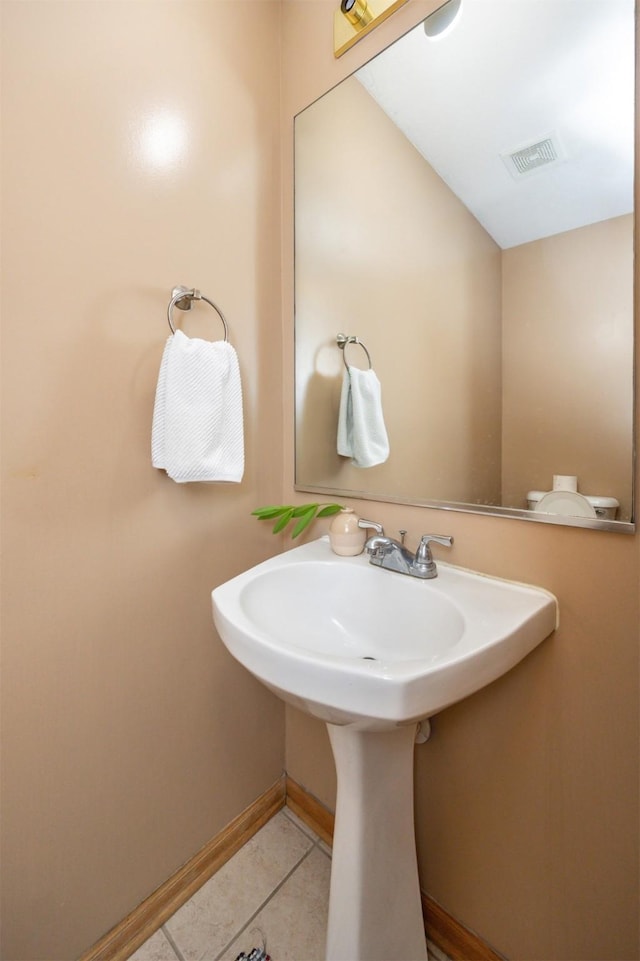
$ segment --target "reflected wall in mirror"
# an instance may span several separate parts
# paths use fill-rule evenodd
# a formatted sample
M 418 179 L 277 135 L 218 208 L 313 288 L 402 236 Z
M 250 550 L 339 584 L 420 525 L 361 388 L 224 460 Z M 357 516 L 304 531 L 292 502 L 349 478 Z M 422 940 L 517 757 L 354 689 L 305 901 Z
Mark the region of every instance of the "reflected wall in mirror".
M 589 518 L 565 522 L 628 529 L 632 520 L 633 422 L 633 219 L 635 0 L 462 0 L 458 15 L 442 34 L 430 38 L 422 23 L 295 117 L 296 489 L 495 512 L 563 522 L 563 518 L 529 511 L 528 491 L 551 491 L 554 475 L 577 475 L 580 493 L 618 499 L 617 525 Z M 336 432 L 344 364 L 335 339 L 340 331 L 363 340 L 380 383 L 391 455 L 383 465 L 361 470 L 336 452 Z M 348 364 L 366 366 L 365 353 L 354 344 L 348 347 Z

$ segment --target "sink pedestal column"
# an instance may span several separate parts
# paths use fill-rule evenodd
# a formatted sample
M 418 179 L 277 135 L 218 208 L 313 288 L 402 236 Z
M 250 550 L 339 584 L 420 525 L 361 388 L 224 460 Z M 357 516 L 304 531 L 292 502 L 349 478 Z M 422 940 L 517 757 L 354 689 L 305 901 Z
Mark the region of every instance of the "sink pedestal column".
M 415 725 L 380 731 L 363 731 L 327 724 L 336 767 L 338 784 L 330 895 L 326 961 L 426 961 L 427 953 L 416 858 L 413 797 L 413 765 Z

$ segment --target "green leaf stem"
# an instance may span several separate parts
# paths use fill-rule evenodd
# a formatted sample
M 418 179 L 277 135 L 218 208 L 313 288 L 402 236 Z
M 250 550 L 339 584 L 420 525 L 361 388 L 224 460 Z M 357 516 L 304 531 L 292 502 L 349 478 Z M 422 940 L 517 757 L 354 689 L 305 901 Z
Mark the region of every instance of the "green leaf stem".
M 302 515 L 294 527 L 291 535 L 292 539 L 298 536 L 312 522 L 316 515 L 317 511 L 317 506 L 315 505 Z
M 273 528 L 273 533 L 277 533 L 284 529 L 287 525 L 293 516 L 294 511 L 293 508 L 290 508 L 284 512 L 276 522 Z
M 318 513 L 318 517 L 322 517 L 334 515 L 343 509 L 343 505 L 337 504 L 328 504 L 321 509 Z
M 281 515 L 291 509 L 291 507 L 287 505 L 283 506 L 268 506 L 256 509 L 252 513 L 252 515 L 256 515 L 260 519 L 272 519 Z
M 252 516 L 256 516 L 260 520 L 276 520 L 272 532 L 276 534 L 285 529 L 291 520 L 296 519 L 297 523 L 294 525 L 291 535 L 292 539 L 298 537 L 312 522 L 317 517 L 325 517 L 333 515 L 343 509 L 343 505 L 334 503 L 326 504 L 309 503 L 300 505 L 270 505 L 258 508 L 252 511 Z

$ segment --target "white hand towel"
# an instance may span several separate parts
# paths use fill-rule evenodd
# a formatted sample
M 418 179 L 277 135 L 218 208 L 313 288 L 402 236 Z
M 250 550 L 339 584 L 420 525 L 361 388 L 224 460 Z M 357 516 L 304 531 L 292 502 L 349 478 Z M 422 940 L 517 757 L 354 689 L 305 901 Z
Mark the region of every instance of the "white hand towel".
M 345 371 L 343 380 L 338 423 L 337 450 L 340 455 L 350 457 L 352 465 L 362 468 L 372 467 L 384 463 L 389 457 L 389 442 L 383 416 L 381 398 L 381 385 L 374 370 L 362 370 L 349 366 Z
M 211 342 L 196 338 L 189 338 L 178 329 L 166 342 L 160 367 L 154 407 L 152 433 L 152 462 L 154 467 L 163 468 L 172 479 L 179 483 L 198 481 L 241 482 L 244 470 L 244 452 L 242 394 L 238 360 L 234 348 L 225 341 Z

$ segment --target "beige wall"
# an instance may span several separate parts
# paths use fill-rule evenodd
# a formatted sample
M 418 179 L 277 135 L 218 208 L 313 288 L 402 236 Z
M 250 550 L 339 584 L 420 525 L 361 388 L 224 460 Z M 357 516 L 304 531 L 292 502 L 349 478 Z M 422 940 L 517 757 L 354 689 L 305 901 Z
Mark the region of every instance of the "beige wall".
M 279 499 L 281 486 L 279 231 L 279 4 L 268 2 L 13 2 L 3 1 L 3 259 L 2 338 L 3 436 L 2 957 L 10 961 L 76 958 L 279 777 L 283 762 L 283 706 L 230 658 L 213 631 L 210 589 L 273 550 L 273 538 L 248 515 L 257 504 Z M 225 311 L 240 362 L 245 395 L 246 471 L 242 485 L 176 485 L 149 463 L 151 413 L 171 287 L 178 282 L 199 287 Z M 185 125 L 186 150 L 165 167 L 144 154 L 146 131 L 165 110 Z M 219 337 L 219 323 L 211 313 L 207 335 Z
M 282 768 L 282 707 L 227 656 L 211 627 L 209 591 L 218 583 L 281 546 L 247 515 L 256 504 L 291 496 L 293 482 L 292 115 L 437 4 L 435 0 L 414 0 L 337 62 L 330 51 L 334 0 L 284 0 L 283 9 L 284 347 L 280 352 L 278 68 L 278 5 L 267 2 L 3 2 L 3 429 L 2 956 L 9 961 L 75 958 L 272 782 Z M 365 504 L 390 530 L 408 526 L 411 544 L 427 528 L 456 535 L 452 559 L 475 569 L 541 584 L 558 593 L 562 630 L 507 677 L 436 719 L 433 739 L 417 753 L 417 826 L 423 887 L 512 958 L 637 960 L 638 722 L 638 538 L 391 505 Z M 240 357 L 245 391 L 248 470 L 240 487 L 179 487 L 150 468 L 148 450 L 153 391 L 164 338 L 169 288 L 176 282 L 199 286 L 223 306 Z M 289 773 L 330 802 L 334 791 L 332 764 L 323 727 L 290 712 L 286 739 Z M 176 109 L 188 125 L 189 150 L 164 172 L 144 162 L 139 145 L 148 117 L 161 107 Z
M 454 534 L 453 562 L 489 573 L 538 584 L 558 595 L 561 629 L 506 677 L 434 719 L 432 740 L 416 751 L 416 821 L 422 886 L 448 909 L 512 959 L 565 959 L 638 959 L 638 598 L 639 576 L 638 537 L 356 500 L 352 504 L 383 522 L 390 532 L 406 526 L 412 547 L 423 531 Z M 292 116 L 437 6 L 436 0 L 414 0 L 336 62 L 331 49 L 332 0 L 309 0 L 303 4 L 283 2 L 284 188 L 284 317 L 289 321 L 285 341 L 285 498 L 309 499 L 293 492 L 292 273 Z M 292 710 L 287 713 L 287 770 L 327 803 L 333 803 L 335 784 L 328 742 L 322 726 Z
M 632 356 L 633 344 L 629 321 L 633 308 L 633 215 L 625 215 L 503 251 L 503 503 L 525 508 L 527 490 L 551 490 L 553 474 L 578 475 L 580 492 L 615 497 L 620 501 L 618 520 L 631 519 Z
M 501 252 L 497 245 L 355 78 L 349 79 L 296 118 L 296 383 L 298 418 L 297 453 L 298 482 L 351 490 L 371 489 L 405 497 L 500 504 L 501 332 Z M 364 471 L 336 452 L 336 428 L 344 366 L 335 339 L 339 331 L 362 338 L 380 381 L 390 452 L 386 463 Z M 354 346 L 347 348 L 348 363 L 366 367 L 366 354 Z

